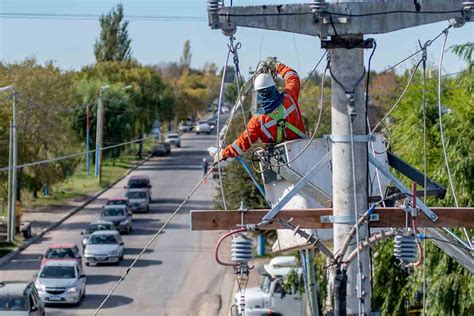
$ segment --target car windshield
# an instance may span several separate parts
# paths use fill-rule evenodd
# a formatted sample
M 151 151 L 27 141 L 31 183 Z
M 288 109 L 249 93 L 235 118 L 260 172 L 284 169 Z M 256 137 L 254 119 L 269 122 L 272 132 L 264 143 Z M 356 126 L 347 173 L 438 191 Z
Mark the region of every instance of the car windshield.
M 179 136 L 178 135 L 174 135 L 170 134 L 169 136 L 168 134 L 168 138 L 178 138 Z
M 125 216 L 125 211 L 124 209 L 114 208 L 107 208 L 102 211 L 101 216 L 105 217 L 110 216 Z
M 103 223 L 105 224 L 93 224 L 89 225 L 86 229 L 86 234 L 91 234 L 96 231 L 105 230 L 111 230 L 113 229 L 112 225 Z
M 89 238 L 88 244 L 116 244 L 118 243 L 114 235 L 108 234 L 102 234 L 98 235 L 94 235 Z
M 144 179 L 132 179 L 134 180 L 129 180 L 128 185 L 129 188 L 147 188 L 148 186 L 148 180 Z
M 127 192 L 127 197 L 131 199 L 145 199 L 146 197 L 146 193 L 142 191 L 134 191 L 130 192 Z
M 199 124 L 207 124 L 207 121 L 200 121 Z
M 19 296 L 0 296 L 0 311 L 26 311 L 27 309 L 25 297 Z
M 106 205 L 127 205 L 127 201 L 125 200 L 109 200 Z
M 76 273 L 74 267 L 72 266 L 45 266 L 42 270 L 40 274 L 40 278 L 55 279 L 72 279 L 76 277 Z
M 48 249 L 45 256 L 46 259 L 72 259 L 76 258 L 76 257 L 73 250 L 69 248 L 51 248 L 53 249 Z

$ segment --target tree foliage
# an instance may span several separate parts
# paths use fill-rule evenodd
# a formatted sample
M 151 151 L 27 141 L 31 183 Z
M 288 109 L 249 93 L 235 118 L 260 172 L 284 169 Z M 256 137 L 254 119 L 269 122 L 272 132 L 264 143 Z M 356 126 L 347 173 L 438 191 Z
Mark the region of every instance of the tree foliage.
M 124 20 L 123 4 L 119 4 L 108 13 L 100 17 L 99 21 L 101 29 L 100 38 L 95 42 L 94 49 L 95 58 L 97 62 L 108 61 L 126 61 L 131 60 L 132 56 L 131 47 L 131 40 L 128 34 L 128 21 Z

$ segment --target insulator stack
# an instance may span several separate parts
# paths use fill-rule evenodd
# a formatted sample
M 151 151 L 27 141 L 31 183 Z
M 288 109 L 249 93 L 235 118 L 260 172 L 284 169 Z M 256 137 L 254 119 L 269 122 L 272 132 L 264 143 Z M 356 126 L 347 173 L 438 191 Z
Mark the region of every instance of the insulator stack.
M 309 4 L 310 8 L 311 8 L 313 13 L 319 12 L 326 8 L 328 4 L 328 3 L 323 0 L 314 0 L 313 2 Z
M 208 0 L 207 5 L 208 3 L 208 11 L 209 11 L 213 12 L 218 11 L 218 10 L 220 6 L 219 0 Z
M 241 233 L 239 236 L 232 240 L 232 261 L 238 264 L 245 264 L 249 262 L 252 258 L 253 240 L 245 235 Z
M 403 264 L 401 265 L 406 265 L 411 264 L 416 262 L 418 258 L 418 252 L 417 245 L 416 236 L 412 234 L 408 235 L 398 235 L 395 237 L 394 250 L 394 254 L 397 259 Z

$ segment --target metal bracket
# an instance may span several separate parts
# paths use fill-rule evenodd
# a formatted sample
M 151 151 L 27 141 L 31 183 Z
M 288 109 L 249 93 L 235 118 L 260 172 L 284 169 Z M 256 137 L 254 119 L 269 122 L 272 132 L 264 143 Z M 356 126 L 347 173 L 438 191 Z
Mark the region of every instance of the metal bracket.
M 344 38 L 337 36 L 333 36 L 329 39 L 321 39 L 321 48 L 326 49 L 344 48 L 349 49 L 358 48 L 369 49 L 373 48 L 374 44 L 374 39 L 370 38 L 365 40 L 361 39 L 353 38 L 355 39 L 349 38 Z
M 354 216 L 332 216 L 328 215 L 326 216 L 322 216 L 320 217 L 321 223 L 327 223 L 346 224 L 355 224 Z M 378 213 L 374 213 L 369 215 L 369 219 L 368 220 L 372 222 L 381 220 L 380 219 L 380 217 Z
M 351 136 L 352 135 L 323 135 L 323 138 L 327 141 L 335 143 L 341 142 L 345 143 L 349 143 L 352 141 Z M 353 135 L 353 141 L 356 142 L 374 142 L 376 141 L 376 137 L 372 134 L 367 134 L 369 135 Z

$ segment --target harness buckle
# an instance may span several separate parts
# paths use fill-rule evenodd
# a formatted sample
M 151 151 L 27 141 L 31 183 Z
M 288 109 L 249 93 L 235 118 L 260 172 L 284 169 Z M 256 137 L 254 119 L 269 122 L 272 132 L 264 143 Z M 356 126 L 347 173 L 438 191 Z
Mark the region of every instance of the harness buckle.
M 282 128 L 285 128 L 286 127 L 286 123 L 287 123 L 285 119 L 282 118 L 282 119 L 277 120 L 277 125 Z

